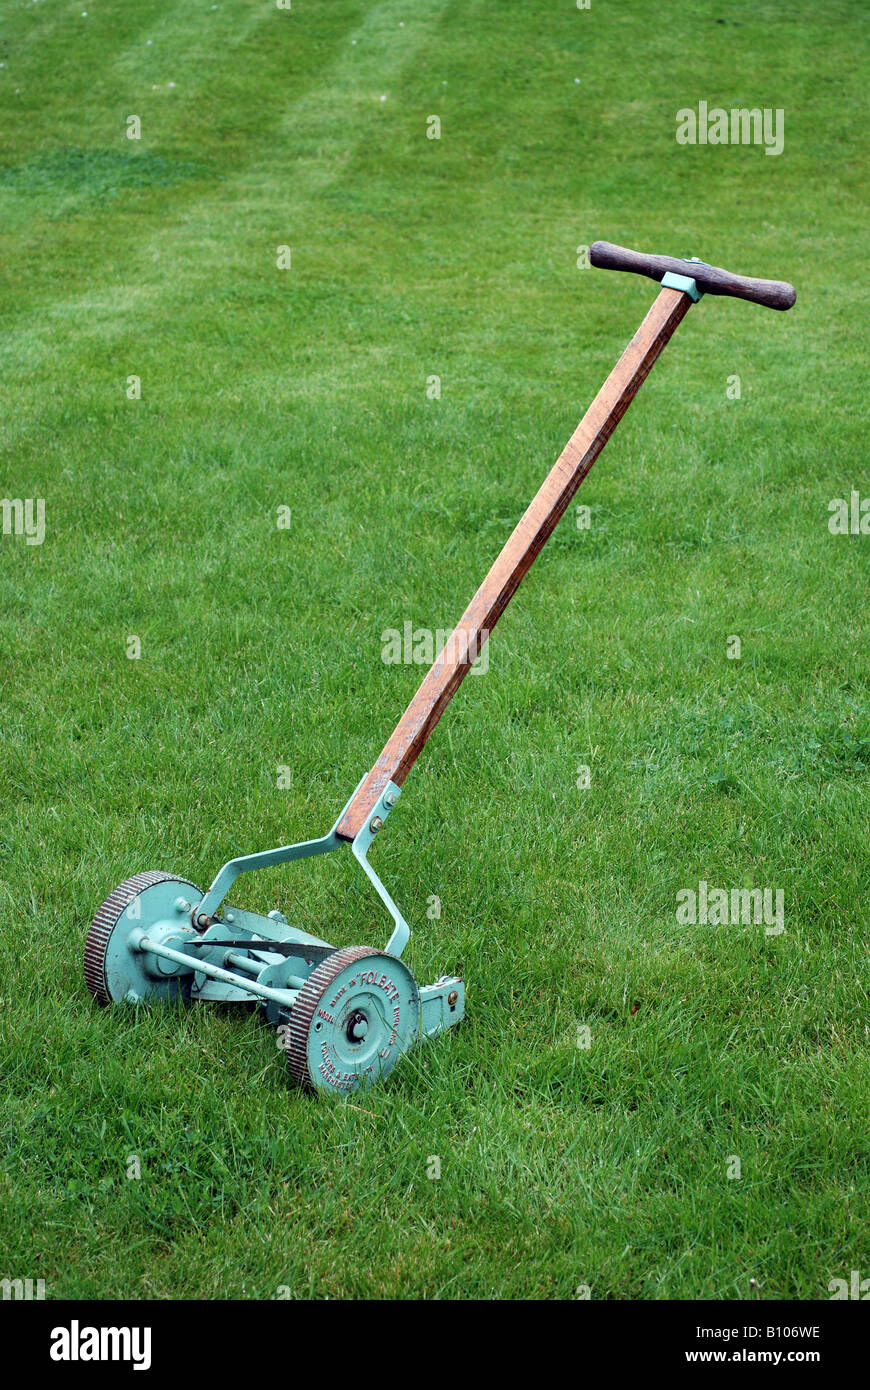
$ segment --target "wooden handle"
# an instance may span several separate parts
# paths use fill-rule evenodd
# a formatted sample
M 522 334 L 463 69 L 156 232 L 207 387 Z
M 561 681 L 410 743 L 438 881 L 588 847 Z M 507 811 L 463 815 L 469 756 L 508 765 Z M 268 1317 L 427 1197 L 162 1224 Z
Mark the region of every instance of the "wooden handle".
M 633 272 L 658 281 L 668 272 L 690 277 L 704 293 L 735 297 L 761 304 L 774 309 L 787 310 L 795 304 L 796 292 L 793 286 L 787 282 L 765 280 L 735 275 L 728 271 L 699 262 L 681 260 L 671 257 L 636 252 L 605 241 L 595 241 L 588 250 L 591 264 L 600 268 Z
M 350 840 L 365 826 L 389 781 L 401 785 L 468 670 L 487 641 L 493 627 L 564 512 L 692 302 L 687 294 L 667 287 L 659 293 L 639 329 L 620 358 L 496 560 L 441 653 L 435 661 L 368 776 L 355 795 L 336 828 L 338 836 Z

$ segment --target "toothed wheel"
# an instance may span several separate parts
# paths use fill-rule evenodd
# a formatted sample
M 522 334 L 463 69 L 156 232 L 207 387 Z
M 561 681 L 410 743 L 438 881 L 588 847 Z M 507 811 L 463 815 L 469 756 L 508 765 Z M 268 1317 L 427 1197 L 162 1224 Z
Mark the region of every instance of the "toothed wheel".
M 183 977 L 173 976 L 159 982 L 148 978 L 126 941 L 133 929 L 147 930 L 153 923 L 168 918 L 183 919 L 177 906 L 178 898 L 195 903 L 203 897 L 200 889 L 190 882 L 160 871 L 147 871 L 133 876 L 122 882 L 100 906 L 90 926 L 85 943 L 84 970 L 87 987 L 101 1006 L 127 998 L 170 997 L 184 989 L 187 983 Z
M 420 994 L 412 973 L 401 960 L 366 947 L 349 947 L 332 952 L 314 969 L 304 984 L 293 1006 L 285 1037 L 288 1064 L 295 1081 L 305 1089 L 347 1092 L 368 1086 L 389 1074 L 404 1051 L 416 1040 L 420 1015 Z

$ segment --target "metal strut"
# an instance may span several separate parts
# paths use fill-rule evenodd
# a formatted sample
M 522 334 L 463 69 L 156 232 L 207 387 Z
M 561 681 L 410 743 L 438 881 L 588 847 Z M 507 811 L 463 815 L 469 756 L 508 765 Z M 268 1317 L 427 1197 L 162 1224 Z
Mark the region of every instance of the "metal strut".
M 262 868 L 270 867 L 337 850 L 347 843 L 347 839 L 338 835 L 337 828 L 367 778 L 363 776 L 330 831 L 322 837 L 232 859 L 221 868 L 204 897 L 192 910 L 191 921 L 199 929 L 212 925 L 225 898 L 236 879 L 243 873 Z M 351 850 L 393 920 L 393 930 L 385 948 L 387 954 L 400 958 L 411 933 L 410 926 L 367 858 L 370 847 L 401 795 L 401 787 L 389 781 L 372 809 L 372 813 L 351 842 Z M 231 946 L 242 944 L 234 942 L 205 942 L 209 944 Z

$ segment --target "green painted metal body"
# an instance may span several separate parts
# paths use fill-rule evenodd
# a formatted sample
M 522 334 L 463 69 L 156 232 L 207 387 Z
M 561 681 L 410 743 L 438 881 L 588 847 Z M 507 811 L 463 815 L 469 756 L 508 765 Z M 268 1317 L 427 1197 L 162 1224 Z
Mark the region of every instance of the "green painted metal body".
M 240 874 L 331 852 L 349 843 L 335 833 L 342 816 L 325 836 L 229 860 L 200 901 L 189 901 L 189 885 L 173 878 L 143 889 L 121 916 L 104 954 L 109 996 L 135 1003 L 180 997 L 193 1002 L 257 1003 L 273 1026 L 286 1025 L 307 979 L 337 948 L 288 922 L 279 911 L 265 915 L 223 903 Z M 326 1055 L 334 1072 L 345 1075 L 352 1064 L 366 1083 L 389 1070 L 401 1052 L 459 1022 L 464 1014 L 464 982 L 449 975 L 421 988 L 400 958 L 410 936 L 410 926 L 368 860 L 369 849 L 402 792 L 396 784 L 389 783 L 367 823 L 351 843 L 351 850 L 393 921 L 384 954 L 372 953 L 372 961 L 382 961 L 396 998 L 401 998 L 401 1022 L 394 1024 L 377 989 L 366 984 L 364 972 L 354 979 L 354 1009 L 366 1011 L 365 1036 L 349 1037 L 346 1018 L 318 1010 L 309 1041 L 311 1070 Z M 344 974 L 353 979 L 349 966 L 330 988 L 342 990 Z M 353 1089 L 332 1083 L 330 1089 Z

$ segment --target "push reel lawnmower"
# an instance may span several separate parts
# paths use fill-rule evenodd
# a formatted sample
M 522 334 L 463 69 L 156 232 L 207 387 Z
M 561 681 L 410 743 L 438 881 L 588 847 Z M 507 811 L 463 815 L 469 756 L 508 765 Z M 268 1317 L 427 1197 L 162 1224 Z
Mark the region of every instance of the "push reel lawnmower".
M 140 873 L 124 881 L 99 908 L 89 930 L 84 954 L 87 986 L 100 1004 L 164 1000 L 259 1002 L 267 1020 L 280 1029 L 292 1078 L 307 1088 L 347 1093 L 388 1075 L 403 1051 L 462 1020 L 465 985 L 451 974 L 421 988 L 401 956 L 411 930 L 368 860 L 369 848 L 399 798 L 403 782 L 449 702 L 526 573 L 688 309 L 705 293 L 737 297 L 785 310 L 795 302 L 795 290 L 787 283 L 743 278 L 701 262 L 639 254 L 601 241 L 590 247 L 590 261 L 597 267 L 637 272 L 662 283 L 657 298 L 501 552 L 369 773 L 362 779 L 331 830 L 323 837 L 230 860 L 204 894 L 188 880 L 160 872 Z M 347 843 L 391 917 L 394 927 L 383 952 L 364 946 L 337 948 L 293 925 L 278 910 L 265 915 L 225 904 L 226 895 L 240 874 L 334 851 Z

